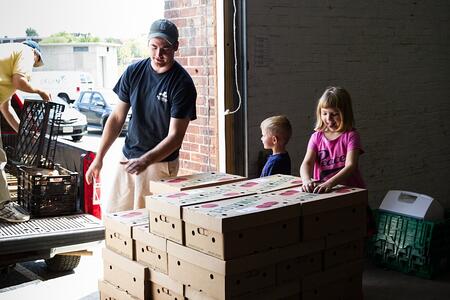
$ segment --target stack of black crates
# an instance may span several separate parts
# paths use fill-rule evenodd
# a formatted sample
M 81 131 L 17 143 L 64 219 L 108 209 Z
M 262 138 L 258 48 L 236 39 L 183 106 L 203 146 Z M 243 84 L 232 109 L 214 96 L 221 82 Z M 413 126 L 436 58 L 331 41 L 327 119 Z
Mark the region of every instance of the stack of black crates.
M 18 203 L 29 212 L 32 217 L 44 217 L 71 214 L 79 210 L 80 203 L 77 198 L 78 184 L 78 173 L 67 170 L 54 162 L 59 127 L 64 106 L 56 103 L 31 100 L 26 100 L 20 116 L 21 121 L 15 149 L 13 163 L 16 167 L 18 182 Z

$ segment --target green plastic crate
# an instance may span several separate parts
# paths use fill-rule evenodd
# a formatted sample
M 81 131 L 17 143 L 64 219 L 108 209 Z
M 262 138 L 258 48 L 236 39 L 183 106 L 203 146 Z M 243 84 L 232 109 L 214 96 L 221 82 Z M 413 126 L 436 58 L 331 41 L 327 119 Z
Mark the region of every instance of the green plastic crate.
M 374 213 L 378 231 L 369 242 L 368 255 L 376 264 L 406 273 L 426 278 L 431 278 L 440 273 L 447 270 L 450 263 L 450 218 L 439 222 L 426 221 L 413 218 L 392 213 L 376 210 Z

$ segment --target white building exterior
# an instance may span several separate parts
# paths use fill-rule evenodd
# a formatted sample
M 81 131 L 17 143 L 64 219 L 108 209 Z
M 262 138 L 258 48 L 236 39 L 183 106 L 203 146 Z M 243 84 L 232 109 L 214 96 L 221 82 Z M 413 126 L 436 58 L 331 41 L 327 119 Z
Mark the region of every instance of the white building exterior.
M 48 44 L 40 43 L 45 64 L 38 71 L 82 71 L 91 73 L 93 77 L 95 86 L 110 88 L 114 86 L 118 78 L 118 65 L 117 50 L 120 45 L 109 43 L 100 42 L 96 43 L 52 43 Z

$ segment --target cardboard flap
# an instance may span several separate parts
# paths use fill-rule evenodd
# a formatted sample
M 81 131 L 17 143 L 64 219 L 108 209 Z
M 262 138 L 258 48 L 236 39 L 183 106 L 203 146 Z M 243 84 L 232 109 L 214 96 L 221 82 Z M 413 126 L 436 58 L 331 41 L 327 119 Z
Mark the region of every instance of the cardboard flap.
M 106 248 L 102 248 L 102 257 L 104 262 L 112 265 L 128 273 L 133 274 L 133 276 L 138 277 L 143 280 L 149 280 L 149 268 L 129 259 L 126 258 Z
M 144 245 L 148 245 L 165 252 L 167 251 L 167 248 L 166 239 L 162 237 L 156 235 L 149 232 L 149 225 L 147 224 L 145 225 L 139 225 L 134 227 L 133 230 L 133 238 L 138 241 L 144 244 Z

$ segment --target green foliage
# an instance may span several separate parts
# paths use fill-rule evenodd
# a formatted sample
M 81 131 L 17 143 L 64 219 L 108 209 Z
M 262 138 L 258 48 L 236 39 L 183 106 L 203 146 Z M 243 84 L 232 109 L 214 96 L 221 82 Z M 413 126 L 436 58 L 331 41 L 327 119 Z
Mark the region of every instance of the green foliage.
M 146 39 L 132 39 L 123 42 L 122 46 L 118 50 L 118 65 L 127 65 L 135 59 L 142 58 L 148 56 L 148 50 L 146 42 Z
M 28 28 L 27 28 L 25 32 L 27 37 L 33 37 L 38 36 L 38 34 L 36 30 L 30 27 Z
M 80 33 L 74 33 L 60 32 L 43 39 L 40 43 L 82 43 L 99 42 L 103 41 L 98 37 L 93 37 L 90 33 L 86 34 Z

